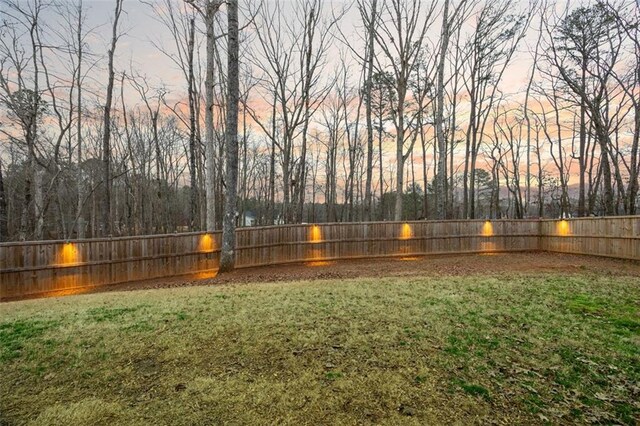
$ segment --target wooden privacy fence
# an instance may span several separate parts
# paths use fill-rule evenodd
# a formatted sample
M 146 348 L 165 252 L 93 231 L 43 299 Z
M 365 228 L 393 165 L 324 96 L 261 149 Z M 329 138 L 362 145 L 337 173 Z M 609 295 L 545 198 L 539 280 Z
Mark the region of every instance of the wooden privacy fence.
M 483 220 L 347 223 L 291 225 L 237 229 L 236 267 L 241 268 L 278 264 L 306 262 L 311 263 L 342 259 L 389 257 L 405 257 L 440 254 L 483 253 L 541 250 L 568 253 L 587 254 L 640 260 L 640 216 L 557 220 Z M 186 275 L 204 278 L 214 276 L 218 267 L 221 242 L 221 232 L 192 233 L 69 241 L 16 242 L 0 244 L 0 299 L 8 299 L 49 292 L 74 291 L 91 287 L 147 279 Z
M 621 216 L 619 217 L 605 217 L 599 218 L 593 217 L 562 220 L 540 220 L 540 232 L 541 236 L 539 249 L 545 251 L 576 254 L 594 255 L 625 259 L 640 260 L 640 216 Z

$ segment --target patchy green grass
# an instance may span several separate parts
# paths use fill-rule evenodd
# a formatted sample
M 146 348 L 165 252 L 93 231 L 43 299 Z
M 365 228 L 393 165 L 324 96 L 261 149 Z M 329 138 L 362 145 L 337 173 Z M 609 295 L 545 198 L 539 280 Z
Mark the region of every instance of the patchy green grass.
M 636 278 L 586 275 L 531 275 L 428 278 L 407 277 L 207 287 L 101 294 L 0 304 L 0 424 L 251 424 L 384 423 L 389 424 L 476 423 L 494 420 L 507 423 L 563 423 L 588 422 L 636 424 L 640 417 L 640 285 Z

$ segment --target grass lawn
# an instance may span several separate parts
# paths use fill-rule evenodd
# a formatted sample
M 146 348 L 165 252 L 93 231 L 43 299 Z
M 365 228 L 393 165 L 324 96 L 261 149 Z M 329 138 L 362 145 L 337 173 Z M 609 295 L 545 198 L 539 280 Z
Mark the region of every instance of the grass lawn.
M 108 293 L 0 304 L 0 424 L 327 424 L 384 423 L 388 424 L 473 423 L 496 421 L 503 423 L 637 423 L 640 417 L 640 284 L 637 278 L 588 273 L 567 274 L 531 273 L 437 278 L 404 277 L 244 285 Z

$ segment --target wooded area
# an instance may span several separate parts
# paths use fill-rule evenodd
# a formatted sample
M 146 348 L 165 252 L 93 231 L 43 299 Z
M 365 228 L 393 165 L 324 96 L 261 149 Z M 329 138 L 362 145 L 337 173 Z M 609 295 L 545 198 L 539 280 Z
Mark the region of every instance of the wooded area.
M 236 231 L 236 268 L 270 265 L 305 262 L 309 267 L 340 259 L 395 257 L 411 260 L 415 256 L 464 253 L 486 253 L 542 250 L 640 260 L 640 217 L 587 218 L 563 220 L 476 220 L 401 222 L 341 223 L 241 228 Z M 221 235 L 220 231 L 212 233 L 194 233 L 90 240 L 17 243 L 0 243 L 0 300 L 55 291 L 80 291 L 92 286 L 100 286 L 123 282 L 183 275 L 205 278 L 215 276 L 220 260 Z
M 0 241 L 112 237 L 221 230 L 225 201 L 229 220 L 241 226 L 278 224 L 432 219 L 523 218 L 637 214 L 640 125 L 640 6 L 633 0 L 574 3 L 462 0 L 421 1 L 415 0 L 364 0 L 335 4 L 318 0 L 229 2 L 238 10 L 218 0 L 140 2 L 113 0 L 98 5 L 84 1 L 0 0 Z M 164 70 L 147 68 L 127 56 L 133 44 L 146 42 L 167 68 L 176 71 L 177 81 L 165 81 L 155 75 Z M 154 28 L 143 42 L 128 35 L 135 30 L 134 12 L 153 17 Z M 96 17 L 91 8 L 106 7 L 111 11 Z M 237 170 L 229 175 L 229 158 L 238 162 Z M 225 199 L 231 188 L 238 198 Z

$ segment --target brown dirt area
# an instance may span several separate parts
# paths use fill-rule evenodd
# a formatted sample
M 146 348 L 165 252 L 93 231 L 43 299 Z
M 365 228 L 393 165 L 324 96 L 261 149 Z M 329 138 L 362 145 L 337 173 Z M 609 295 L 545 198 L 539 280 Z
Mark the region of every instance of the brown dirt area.
M 474 255 L 444 255 L 402 258 L 383 258 L 319 262 L 266 266 L 242 269 L 208 278 L 186 276 L 131 282 L 87 289 L 80 291 L 50 293 L 46 296 L 55 296 L 67 294 L 92 293 L 111 291 L 126 291 L 194 286 L 311 280 L 346 279 L 365 277 L 498 275 L 513 273 L 590 273 L 602 275 L 635 276 L 640 277 L 640 262 L 636 261 L 581 255 L 574 255 L 544 252 L 523 252 Z

